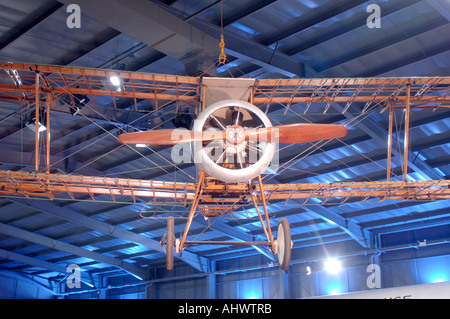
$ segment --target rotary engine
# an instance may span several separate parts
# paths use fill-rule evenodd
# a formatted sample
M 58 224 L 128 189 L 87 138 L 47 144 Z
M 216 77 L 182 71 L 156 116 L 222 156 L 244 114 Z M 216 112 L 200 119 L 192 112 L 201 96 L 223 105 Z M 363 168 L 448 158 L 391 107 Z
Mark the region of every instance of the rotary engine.
M 193 143 L 194 155 L 194 161 L 198 168 L 204 171 L 210 176 L 222 181 L 232 183 L 248 181 L 263 173 L 269 166 L 274 156 L 277 139 L 273 134 L 261 130 L 260 134 L 249 135 L 248 132 L 253 132 L 262 128 L 272 127 L 270 120 L 260 109 L 247 102 L 235 100 L 225 100 L 213 104 L 204 110 L 194 122 L 193 131 L 211 134 L 218 133 L 222 138 L 206 141 L 198 141 Z

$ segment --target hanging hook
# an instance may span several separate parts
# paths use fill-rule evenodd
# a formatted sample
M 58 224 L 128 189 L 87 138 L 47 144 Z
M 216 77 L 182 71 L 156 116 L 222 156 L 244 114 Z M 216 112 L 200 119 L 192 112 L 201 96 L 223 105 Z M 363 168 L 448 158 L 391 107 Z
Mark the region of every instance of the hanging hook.
M 225 64 L 226 60 L 226 53 L 225 55 L 224 50 L 225 44 L 223 35 L 222 33 L 221 38 L 219 45 L 221 49 L 221 53 L 220 53 L 218 61 L 219 61 L 219 64 Z
M 224 40 L 223 21 L 223 0 L 221 2 L 221 39 L 219 45 L 221 49 L 221 51 L 218 59 L 219 65 L 227 63 L 226 62 L 226 55 L 224 52 L 225 43 Z

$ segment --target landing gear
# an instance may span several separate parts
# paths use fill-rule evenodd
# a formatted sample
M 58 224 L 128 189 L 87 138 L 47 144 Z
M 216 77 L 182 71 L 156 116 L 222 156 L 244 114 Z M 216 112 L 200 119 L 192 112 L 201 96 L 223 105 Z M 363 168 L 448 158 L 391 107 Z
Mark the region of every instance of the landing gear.
M 280 219 L 277 231 L 277 237 L 275 240 L 270 226 L 269 215 L 267 208 L 265 195 L 260 174 L 258 178 L 259 189 L 265 218 L 265 221 L 258 206 L 257 199 L 252 190 L 249 194 L 259 218 L 264 232 L 267 238 L 266 242 L 262 241 L 250 242 L 233 242 L 211 241 L 187 241 L 186 238 L 202 193 L 202 188 L 205 177 L 205 173 L 201 170 L 199 182 L 196 189 L 193 205 L 191 207 L 185 230 L 180 240 L 175 238 L 174 231 L 174 219 L 171 215 L 167 219 L 167 231 L 161 241 L 161 245 L 165 246 L 166 256 L 166 266 L 167 270 L 172 270 L 174 265 L 174 253 L 180 256 L 184 248 L 190 244 L 198 244 L 203 243 L 225 245 L 229 244 L 250 245 L 254 246 L 259 245 L 267 246 L 272 253 L 277 256 L 280 269 L 286 271 L 289 267 L 291 256 L 292 243 L 289 223 L 285 218 Z
M 280 269 L 284 271 L 288 269 L 291 257 L 292 242 L 291 239 L 290 227 L 286 218 L 282 218 L 278 224 L 277 237 L 275 241 L 275 247 L 278 261 Z
M 284 218 L 280 219 L 278 226 L 277 235 L 277 239 L 274 240 L 269 221 L 269 215 L 267 209 L 266 200 L 263 186 L 261 177 L 259 174 L 258 179 L 260 194 L 262 201 L 265 217 L 267 224 L 267 228 L 264 222 L 256 201 L 256 199 L 252 192 L 249 192 L 254 205 L 255 209 L 258 214 L 262 227 L 266 235 L 268 241 L 267 243 L 272 253 L 277 256 L 278 261 L 280 269 L 284 271 L 288 269 L 291 257 L 291 251 L 293 244 L 291 238 L 290 227 L 288 221 Z

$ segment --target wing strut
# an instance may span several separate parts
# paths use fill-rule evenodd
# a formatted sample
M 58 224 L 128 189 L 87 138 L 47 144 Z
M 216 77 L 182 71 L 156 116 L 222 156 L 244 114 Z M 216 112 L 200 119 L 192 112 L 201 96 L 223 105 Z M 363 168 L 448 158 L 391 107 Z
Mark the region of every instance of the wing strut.
M 195 194 L 193 203 L 189 214 L 184 233 L 179 246 L 179 252 L 183 252 L 181 251 L 186 247 L 184 247 L 186 239 L 187 234 L 191 224 L 197 207 L 201 197 L 202 192 L 202 188 L 205 177 L 205 175 L 204 171 L 201 171 L 197 187 Z
M 262 180 L 260 175 L 258 175 L 258 179 L 261 197 L 263 205 L 263 208 L 267 225 L 267 229 L 264 222 L 260 211 L 256 202 L 256 200 L 252 192 L 250 193 L 252 201 L 255 207 L 255 209 L 259 217 L 262 226 L 267 238 L 271 248 L 272 253 L 276 253 L 274 241 L 273 236 L 270 225 L 269 217 L 267 209 L 266 202 Z

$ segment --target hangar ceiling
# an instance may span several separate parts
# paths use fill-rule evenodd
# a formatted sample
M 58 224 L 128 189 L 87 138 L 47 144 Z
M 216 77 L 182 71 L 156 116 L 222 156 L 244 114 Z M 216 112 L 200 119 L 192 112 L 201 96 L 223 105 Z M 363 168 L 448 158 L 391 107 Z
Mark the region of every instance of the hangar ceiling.
M 0 61 L 47 64 L 179 75 L 269 79 L 286 78 L 449 76 L 450 72 L 449 31 L 450 8 L 446 0 L 340 1 L 322 0 L 302 1 L 288 0 L 162 1 L 132 0 L 71 1 L 5 0 L 0 5 Z M 113 203 L 85 196 L 74 200 L 41 201 L 27 198 L 0 197 L 0 269 L 59 282 L 64 277 L 64 265 L 77 263 L 93 278 L 106 278 L 131 273 L 144 279 L 155 275 L 154 269 L 164 269 L 164 252 L 158 242 L 165 232 L 165 215 L 176 216 L 175 232 L 182 233 L 188 207 L 163 205 L 148 207 L 143 199 L 136 203 Z M 270 202 L 269 211 L 275 224 L 279 218 L 287 218 L 291 226 L 294 244 L 293 261 L 319 257 L 322 246 L 339 245 L 338 254 L 386 251 L 410 247 L 425 239 L 436 245 L 438 254 L 449 254 L 448 240 L 450 236 L 448 200 L 423 201 L 335 200 L 307 202 Z M 179 110 L 172 104 L 156 109 L 153 101 L 139 100 L 140 109 L 149 111 L 144 119 L 127 101 L 104 98 L 74 116 L 63 105 L 52 113 L 52 172 L 61 173 L 168 181 L 191 181 L 189 176 L 195 176 L 195 167 L 189 164 L 173 165 L 166 160 L 170 155 L 170 147 L 157 147 L 142 151 L 143 157 L 128 151 L 109 136 L 119 127 L 129 126 L 149 129 L 174 127 L 173 120 Z M 355 103 L 347 110 L 345 104 L 335 103 L 325 112 L 322 103 L 313 104 L 305 113 L 305 103 L 292 104 L 287 113 L 280 104 L 265 106 L 269 117 L 278 123 L 306 122 L 352 124 L 347 137 L 310 149 L 311 145 L 289 146 L 280 150 L 280 164 L 286 168 L 269 177 L 272 183 L 324 183 L 338 181 L 381 181 L 386 179 L 386 153 L 388 138 L 388 112 L 375 111 L 362 115 L 365 104 Z M 448 180 L 450 175 L 450 121 L 447 107 L 433 110 L 416 110 L 411 114 L 410 181 Z M 26 126 L 27 115 L 22 104 L 14 101 L 0 101 L 0 170 L 34 171 L 34 136 Z M 195 217 L 191 235 L 202 240 L 248 240 L 263 234 L 252 211 L 248 209 L 225 216 L 210 224 L 200 216 Z M 257 249 L 229 246 L 222 247 L 201 245 L 189 248 L 176 265 L 188 265 L 199 272 L 212 270 L 209 266 L 234 258 L 261 255 Z M 402 113 L 398 111 L 394 142 L 393 177 L 401 180 Z M 65 11 L 70 3 L 78 3 L 81 9 L 81 28 L 68 29 L 66 22 L 71 12 Z M 381 28 L 367 28 L 368 4 L 378 4 L 381 9 Z M 217 65 L 220 36 L 223 31 L 227 64 Z M 370 242 L 355 241 L 355 234 L 362 236 Z M 262 254 L 261 264 L 271 260 Z

